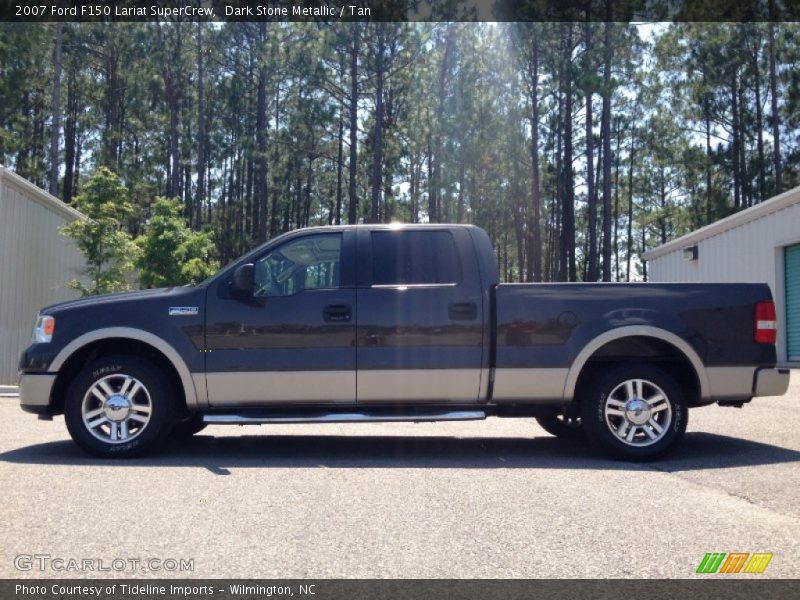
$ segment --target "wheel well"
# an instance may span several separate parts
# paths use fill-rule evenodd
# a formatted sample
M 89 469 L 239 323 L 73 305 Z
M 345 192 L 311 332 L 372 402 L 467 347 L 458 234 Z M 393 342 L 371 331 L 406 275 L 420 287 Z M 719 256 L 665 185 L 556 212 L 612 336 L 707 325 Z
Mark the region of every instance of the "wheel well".
M 654 337 L 644 336 L 628 336 L 608 342 L 595 351 L 583 366 L 577 380 L 575 397 L 579 397 L 582 389 L 604 366 L 611 362 L 621 362 L 634 360 L 651 363 L 660 367 L 672 374 L 683 390 L 689 406 L 697 406 L 702 404 L 700 383 L 695 368 L 683 352 L 668 342 Z
M 187 413 L 185 394 L 178 372 L 166 356 L 157 349 L 144 342 L 127 338 L 108 338 L 92 342 L 76 350 L 64 363 L 60 368 L 54 384 L 51 400 L 51 410 L 53 414 L 59 414 L 64 412 L 64 405 L 67 392 L 72 382 L 84 366 L 98 357 L 112 355 L 127 355 L 140 357 L 148 359 L 162 371 L 169 379 L 175 391 L 176 411 L 180 414 Z

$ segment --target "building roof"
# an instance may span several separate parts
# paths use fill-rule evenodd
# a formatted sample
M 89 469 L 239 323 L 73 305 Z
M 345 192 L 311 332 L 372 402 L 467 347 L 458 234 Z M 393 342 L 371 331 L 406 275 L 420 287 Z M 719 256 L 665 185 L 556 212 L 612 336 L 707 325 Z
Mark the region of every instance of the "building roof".
M 763 217 L 796 204 L 800 203 L 800 185 L 774 197 L 682 236 L 648 251 L 643 254 L 644 260 L 651 260 L 692 245 Z
M 85 215 L 37 186 L 9 169 L 5 167 L 0 166 L 0 185 L 7 184 L 13 186 L 23 193 L 30 199 L 40 204 L 46 208 L 58 214 L 69 221 L 73 221 L 77 219 L 86 219 Z

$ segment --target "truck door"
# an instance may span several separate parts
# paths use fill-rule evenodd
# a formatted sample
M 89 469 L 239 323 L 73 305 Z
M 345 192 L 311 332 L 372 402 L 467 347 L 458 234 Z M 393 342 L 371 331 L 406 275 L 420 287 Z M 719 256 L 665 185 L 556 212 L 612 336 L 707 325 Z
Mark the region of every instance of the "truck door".
M 466 229 L 394 228 L 388 227 L 358 231 L 358 253 L 357 398 L 359 403 L 442 402 L 463 403 L 476 402 L 479 395 L 482 353 L 482 292 L 474 247 Z
M 355 231 L 318 232 L 293 236 L 254 259 L 254 291 L 252 299 L 236 299 L 227 292 L 225 280 L 208 292 L 206 330 L 206 377 L 209 402 L 212 406 L 253 406 L 287 402 L 355 404 L 356 392 L 355 299 L 354 274 Z

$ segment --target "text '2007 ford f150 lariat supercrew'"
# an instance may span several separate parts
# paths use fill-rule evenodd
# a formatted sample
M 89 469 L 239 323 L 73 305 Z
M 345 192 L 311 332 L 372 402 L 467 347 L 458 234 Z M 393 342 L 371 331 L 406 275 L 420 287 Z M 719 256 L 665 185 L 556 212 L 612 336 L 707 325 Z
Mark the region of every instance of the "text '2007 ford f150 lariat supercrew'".
M 655 459 L 674 448 L 685 432 L 689 407 L 711 404 L 741 406 L 755 396 L 782 395 L 788 387 L 789 371 L 776 369 L 775 310 L 767 284 L 500 284 L 496 259 L 487 234 L 477 227 L 460 225 L 374 226 L 318 227 L 286 233 L 251 252 L 200 285 L 86 298 L 43 308 L 34 331 L 34 343 L 21 355 L 20 401 L 23 409 L 45 417 L 64 412 L 70 435 L 85 450 L 101 456 L 130 456 L 149 450 L 170 435 L 190 435 L 208 424 L 463 420 L 490 417 L 535 417 L 550 434 L 574 437 L 584 435 L 616 457 L 637 460 Z

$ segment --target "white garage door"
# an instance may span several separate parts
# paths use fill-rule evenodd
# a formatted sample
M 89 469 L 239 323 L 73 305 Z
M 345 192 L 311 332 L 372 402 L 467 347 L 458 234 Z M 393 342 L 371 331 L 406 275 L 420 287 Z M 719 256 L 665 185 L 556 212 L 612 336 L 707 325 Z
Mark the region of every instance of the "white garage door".
M 786 326 L 787 336 L 787 353 L 790 361 L 800 361 L 800 244 L 785 248 L 785 278 L 787 322 Z

